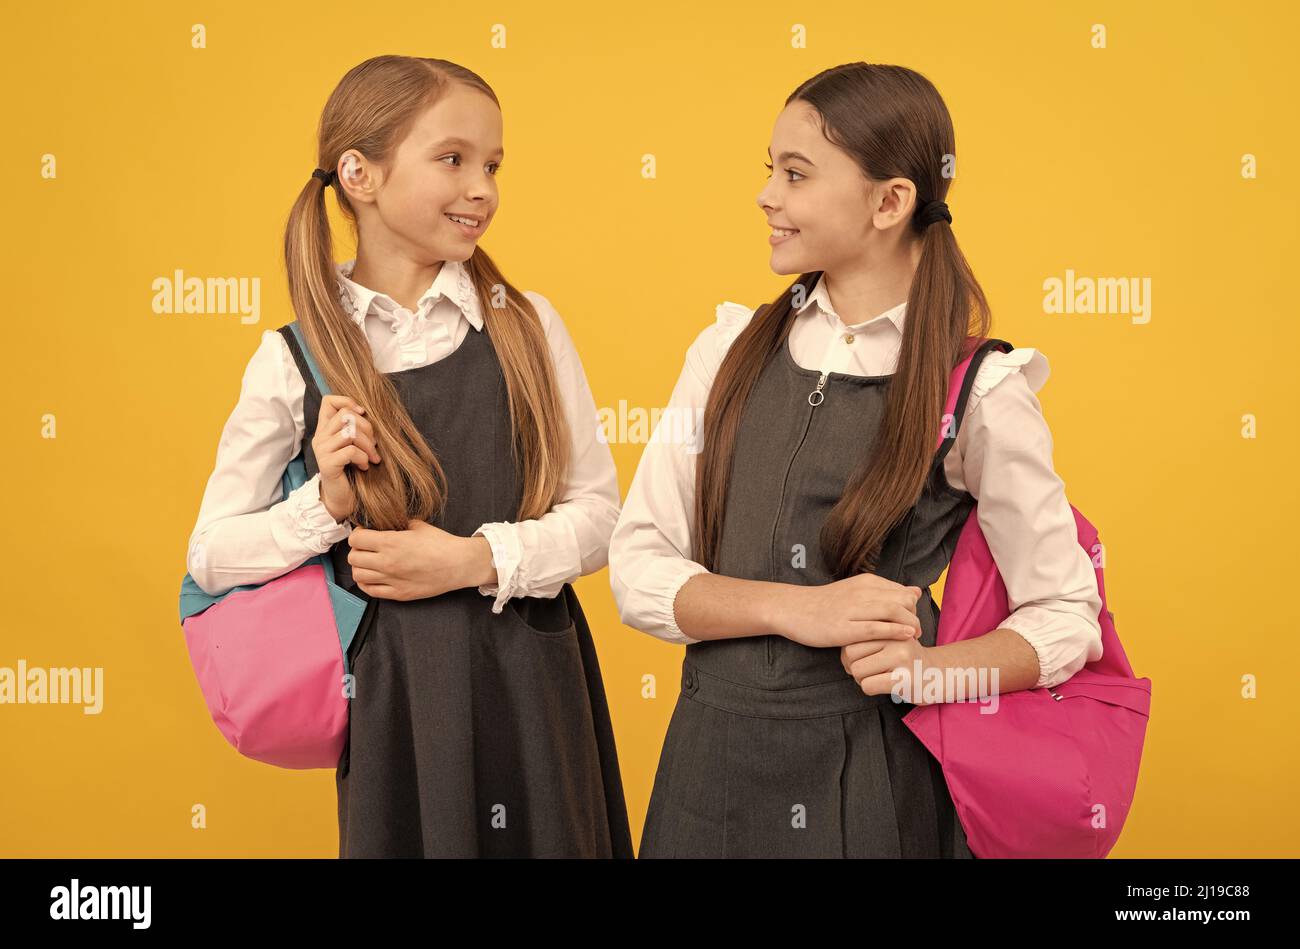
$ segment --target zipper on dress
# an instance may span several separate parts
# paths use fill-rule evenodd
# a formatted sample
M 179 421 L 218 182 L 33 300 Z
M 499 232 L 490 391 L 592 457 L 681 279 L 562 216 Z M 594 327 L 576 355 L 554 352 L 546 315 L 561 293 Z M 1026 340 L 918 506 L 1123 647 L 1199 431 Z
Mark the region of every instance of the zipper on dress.
M 776 538 L 780 517 L 784 507 L 784 500 L 789 474 L 806 438 L 811 425 L 813 411 L 810 411 L 798 444 L 790 458 L 783 480 L 769 546 L 769 555 L 771 559 L 772 575 L 776 576 L 775 551 Z M 808 403 L 814 409 L 824 401 L 823 389 L 828 377 L 828 372 L 821 372 L 816 387 L 808 396 Z M 766 636 L 765 641 L 766 664 L 770 668 L 774 663 L 773 636 Z
M 815 408 L 818 405 L 824 400 L 824 394 L 822 390 L 827 380 L 828 373 L 821 372 L 816 388 L 809 394 L 808 398 L 809 404 Z

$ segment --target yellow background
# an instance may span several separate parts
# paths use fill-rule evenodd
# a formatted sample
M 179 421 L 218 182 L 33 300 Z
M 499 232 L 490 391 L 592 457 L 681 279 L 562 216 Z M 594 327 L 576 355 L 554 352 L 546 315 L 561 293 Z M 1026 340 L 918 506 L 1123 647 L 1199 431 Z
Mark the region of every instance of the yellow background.
M 1296 14 L 1288 3 L 929 3 L 923 7 L 841 3 L 634 4 L 172 3 L 7 4 L 1 66 L 8 119 L 0 162 L 6 194 L 6 534 L 1 565 L 0 665 L 105 667 L 105 711 L 89 717 L 76 706 L 1 706 L 0 855 L 337 855 L 334 773 L 282 771 L 238 756 L 207 717 L 176 617 L 186 547 L 222 427 L 261 333 L 291 320 L 280 249 L 285 216 L 315 164 L 314 131 L 327 95 L 350 66 L 381 52 L 434 56 L 465 63 L 492 83 L 504 106 L 506 151 L 499 216 L 483 243 L 515 286 L 547 294 L 575 338 L 599 406 L 664 404 L 689 344 L 725 298 L 757 306 L 789 281 L 770 272 L 763 216 L 756 207 L 772 124 L 790 90 L 824 67 L 855 60 L 906 64 L 930 77 L 944 96 L 957 126 L 957 179 L 949 198 L 956 232 L 995 308 L 994 334 L 1047 354 L 1054 372 L 1040 395 L 1070 499 L 1101 528 L 1111 604 L 1136 674 L 1153 678 L 1153 711 L 1134 809 L 1114 856 L 1297 856 L 1296 630 L 1290 615 L 1297 529 L 1295 404 Z M 595 633 L 615 724 L 634 837 L 638 841 L 661 743 L 676 695 L 682 650 L 620 626 L 605 570 L 576 584 Z M 150 282 L 179 268 L 188 275 L 262 278 L 262 322 L 243 326 L 236 315 L 155 315 Z M 1152 318 L 1044 314 L 1042 280 L 1065 274 L 1151 277 Z M 625 492 L 643 446 L 613 446 Z M 807 26 L 808 49 L 791 49 L 792 24 Z M 1242 179 L 1242 154 L 1258 156 L 1258 179 Z M 507 49 L 490 48 L 492 24 L 507 26 Z M 1106 25 L 1108 48 L 1091 47 L 1091 24 Z M 207 48 L 191 49 L 192 24 L 207 26 Z M 640 697 L 645 673 L 658 676 L 658 698 Z M 195 803 L 207 806 L 207 829 L 190 828 Z M 44 154 L 57 156 L 57 179 L 40 177 Z M 655 154 L 658 178 L 643 180 L 640 159 Z M 1258 438 L 1241 437 L 1243 414 L 1258 418 Z M 45 414 L 57 416 L 57 439 L 40 437 Z M 1241 698 L 1245 675 L 1258 676 L 1258 698 Z

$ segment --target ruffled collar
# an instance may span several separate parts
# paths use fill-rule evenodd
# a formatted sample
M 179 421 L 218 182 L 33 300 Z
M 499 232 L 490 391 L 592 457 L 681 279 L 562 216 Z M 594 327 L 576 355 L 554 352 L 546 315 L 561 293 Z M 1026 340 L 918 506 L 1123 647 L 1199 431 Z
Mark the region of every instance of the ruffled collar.
M 415 365 L 427 362 L 427 343 L 432 333 L 449 336 L 446 326 L 438 325 L 428 328 L 429 316 L 438 300 L 444 297 L 452 301 L 477 331 L 483 330 L 483 320 L 478 297 L 468 270 L 463 261 L 445 260 L 436 278 L 420 298 L 415 312 L 405 308 L 387 295 L 363 286 L 350 279 L 356 264 L 355 258 L 336 265 L 340 303 L 356 324 L 364 329 L 365 317 L 372 316 L 389 325 L 397 338 L 404 364 Z

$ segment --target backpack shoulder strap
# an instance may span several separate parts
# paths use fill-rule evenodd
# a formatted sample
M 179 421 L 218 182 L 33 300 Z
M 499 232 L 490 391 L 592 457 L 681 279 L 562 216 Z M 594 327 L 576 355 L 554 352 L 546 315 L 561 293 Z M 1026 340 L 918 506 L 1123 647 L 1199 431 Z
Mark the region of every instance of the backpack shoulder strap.
M 331 391 L 311 353 L 299 322 L 295 320 L 278 329 L 284 338 L 304 380 L 314 383 L 321 396 L 328 395 Z
M 947 453 L 955 442 L 964 416 L 970 393 L 979 368 L 987 354 L 993 351 L 1010 352 L 1014 347 L 1009 342 L 1000 339 L 967 337 L 963 347 L 963 357 L 951 371 L 944 417 L 936 450 L 935 467 L 942 465 Z

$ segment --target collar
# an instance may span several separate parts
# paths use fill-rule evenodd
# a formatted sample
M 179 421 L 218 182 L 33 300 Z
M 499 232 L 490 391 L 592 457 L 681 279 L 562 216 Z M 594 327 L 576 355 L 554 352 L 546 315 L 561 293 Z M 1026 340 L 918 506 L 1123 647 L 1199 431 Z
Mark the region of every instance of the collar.
M 813 291 L 797 311 L 801 316 L 811 305 L 816 304 L 817 309 L 834 329 L 860 330 L 880 320 L 887 320 L 892 324 L 901 336 L 905 319 L 906 301 L 870 319 L 851 325 L 845 325 L 832 308 L 824 272 L 819 278 Z
M 446 260 L 432 283 L 417 302 L 417 312 L 433 306 L 441 296 L 452 301 L 475 329 L 481 331 L 484 325 L 479 300 L 467 267 L 462 261 Z M 340 299 L 356 324 L 362 327 L 366 315 L 373 313 L 382 320 L 400 322 L 396 311 L 402 307 L 389 296 L 358 284 L 350 278 L 357 262 L 353 259 L 335 265 L 338 276 Z

